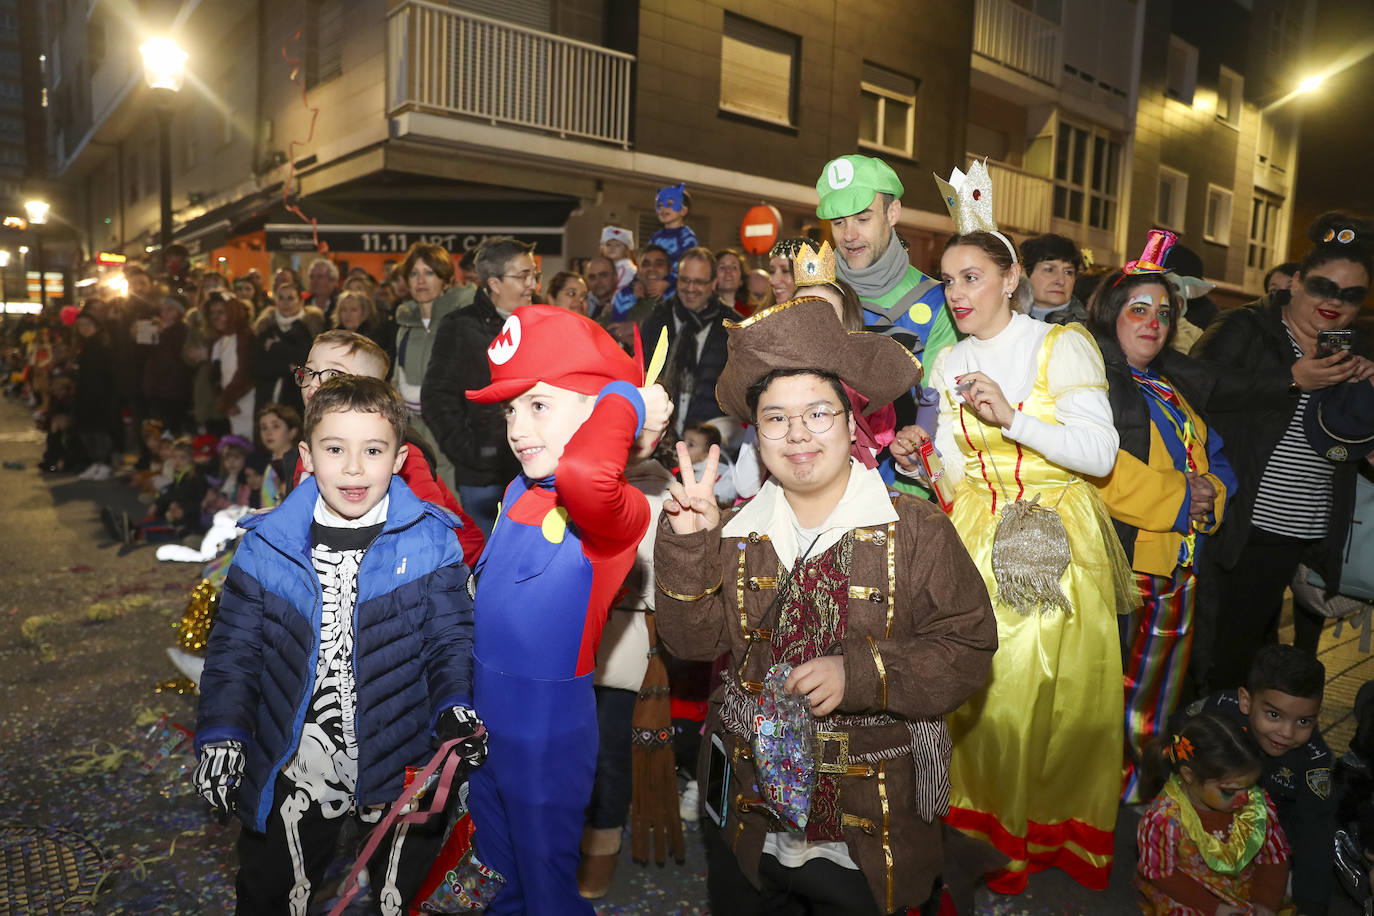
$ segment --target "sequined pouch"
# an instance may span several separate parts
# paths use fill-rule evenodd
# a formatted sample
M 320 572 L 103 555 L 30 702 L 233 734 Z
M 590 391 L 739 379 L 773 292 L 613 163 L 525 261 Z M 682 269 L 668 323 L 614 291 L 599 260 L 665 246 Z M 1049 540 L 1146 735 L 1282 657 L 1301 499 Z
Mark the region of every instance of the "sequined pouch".
M 758 790 L 783 825 L 790 831 L 804 831 L 807 826 L 812 792 L 816 775 L 815 752 L 815 728 L 808 698 L 804 695 L 786 693 L 784 685 L 793 667 L 785 662 L 776 664 L 768 671 L 753 722 L 753 750 Z
M 506 883 L 504 878 L 479 860 L 472 845 L 473 823 L 469 814 L 464 813 L 455 824 L 417 898 L 420 910 L 424 912 L 452 914 L 475 913 L 485 911 Z

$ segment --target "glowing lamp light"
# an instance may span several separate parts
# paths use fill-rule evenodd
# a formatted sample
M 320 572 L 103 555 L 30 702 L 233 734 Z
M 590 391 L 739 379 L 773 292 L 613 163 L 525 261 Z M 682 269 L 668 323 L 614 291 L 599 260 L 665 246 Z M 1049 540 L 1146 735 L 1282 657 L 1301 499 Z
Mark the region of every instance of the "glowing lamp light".
M 5 249 L 0 249 L 0 269 L 8 267 L 11 259 L 11 254 L 9 250 Z
M 120 297 L 124 297 L 128 295 L 128 279 L 122 274 L 115 274 L 106 280 L 106 286 L 116 295 Z
M 1298 92 L 1310 92 L 1320 87 L 1324 78 L 1320 75 L 1313 75 L 1302 80 L 1298 88 Z
M 18 248 L 19 253 L 22 255 L 26 255 L 29 251 L 29 247 L 26 245 L 20 245 Z
M 39 200 L 32 200 L 25 202 L 24 207 L 30 224 L 41 225 L 46 223 L 51 208 L 49 203 Z
M 173 42 L 165 38 L 155 38 L 142 45 L 140 49 L 143 58 L 145 79 L 150 88 L 178 92 L 183 85 L 185 64 L 189 55 Z
M 10 215 L 3 218 L 2 228 L 24 230 L 27 228 L 27 221 L 22 217 L 15 215 Z

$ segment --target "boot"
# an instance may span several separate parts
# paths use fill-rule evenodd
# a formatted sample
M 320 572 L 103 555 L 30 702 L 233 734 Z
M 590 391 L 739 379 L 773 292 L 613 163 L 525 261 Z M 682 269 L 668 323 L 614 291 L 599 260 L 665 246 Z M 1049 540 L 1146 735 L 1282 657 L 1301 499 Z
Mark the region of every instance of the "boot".
M 584 830 L 581 846 L 581 860 L 577 872 L 579 892 L 583 898 L 595 900 L 603 898 L 609 890 L 619 854 L 623 827 L 597 829 L 587 826 Z

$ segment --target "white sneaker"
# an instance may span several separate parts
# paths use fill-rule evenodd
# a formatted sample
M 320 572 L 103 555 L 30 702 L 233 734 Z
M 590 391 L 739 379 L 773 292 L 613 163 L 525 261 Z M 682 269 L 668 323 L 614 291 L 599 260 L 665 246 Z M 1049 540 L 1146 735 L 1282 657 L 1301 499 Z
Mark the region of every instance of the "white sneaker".
M 95 479 L 95 475 L 99 466 L 98 464 L 91 464 L 77 475 L 79 480 L 91 480 Z
M 85 479 L 96 481 L 102 481 L 110 479 L 113 475 L 113 469 L 110 465 L 101 463 L 94 465 L 88 469 L 90 476 Z
M 698 782 L 694 780 L 688 780 L 680 796 L 679 811 L 681 819 L 686 822 L 695 823 L 699 820 L 699 808 L 700 798 Z

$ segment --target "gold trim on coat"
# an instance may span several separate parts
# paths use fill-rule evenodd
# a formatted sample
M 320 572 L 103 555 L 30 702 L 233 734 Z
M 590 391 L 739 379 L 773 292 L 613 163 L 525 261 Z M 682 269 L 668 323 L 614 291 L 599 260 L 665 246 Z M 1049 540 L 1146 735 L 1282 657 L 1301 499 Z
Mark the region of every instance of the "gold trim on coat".
M 695 596 L 687 595 L 673 591 L 661 584 L 656 582 L 656 586 L 660 592 L 675 600 L 683 602 L 696 602 L 719 592 L 723 585 L 723 578 L 705 591 Z
M 884 664 L 877 646 L 872 636 L 866 636 L 880 681 L 881 692 L 880 697 L 880 708 L 886 709 L 888 704 L 888 683 Z

